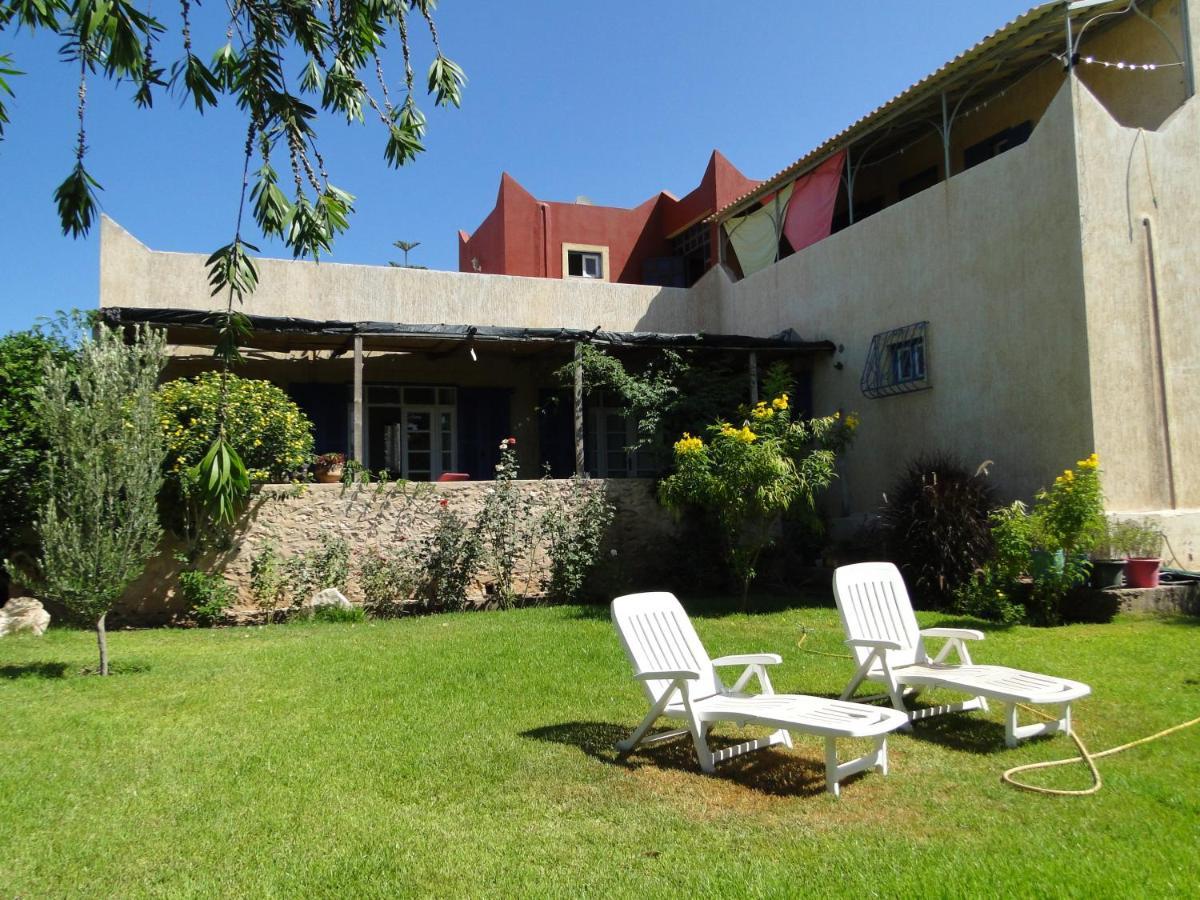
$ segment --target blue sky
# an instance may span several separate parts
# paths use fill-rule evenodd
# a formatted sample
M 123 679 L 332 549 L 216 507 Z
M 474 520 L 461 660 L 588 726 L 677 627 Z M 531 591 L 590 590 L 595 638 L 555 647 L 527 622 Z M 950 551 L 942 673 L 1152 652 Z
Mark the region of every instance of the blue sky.
M 469 81 L 462 109 L 442 111 L 424 103 L 430 122 L 427 153 L 398 172 L 382 163 L 383 133 L 377 124 L 349 127 L 331 119 L 321 124 L 322 144 L 333 183 L 358 196 L 352 229 L 334 248 L 337 262 L 380 264 L 400 257 L 393 240 L 421 241 L 409 260 L 432 268 L 457 269 L 457 229 L 472 231 L 492 207 L 501 172 L 507 170 L 539 198 L 571 201 L 581 194 L 602 205 L 632 206 L 665 188 L 680 196 L 694 187 L 714 146 L 750 177 L 765 178 L 1029 7 L 1029 0 L 924 0 L 920 2 L 767 0 L 741 4 L 711 0 L 666 0 L 618 5 L 590 0 L 506 0 L 502 2 L 443 0 L 437 14 L 443 49 L 466 69 Z M 244 122 L 233 108 L 199 115 L 163 94 L 150 112 L 133 107 L 130 88 L 95 81 L 89 94 L 89 169 L 103 185 L 101 208 L 147 245 L 158 250 L 209 252 L 233 236 Z M 84 240 L 61 236 L 51 196 L 72 165 L 75 125 L 73 72 L 56 59 L 56 39 L 6 32 L 0 41 L 26 75 L 15 79 L 7 139 L 0 144 L 0 170 L 5 184 L 0 221 L 0 333 L 26 327 L 57 309 L 98 305 L 98 228 Z M 214 3 L 193 29 L 206 56 L 224 41 Z M 256 241 L 268 256 L 286 255 L 281 247 Z M 402 68 L 394 59 L 388 76 L 398 79 Z M 417 56 L 427 65 L 429 55 L 422 43 Z

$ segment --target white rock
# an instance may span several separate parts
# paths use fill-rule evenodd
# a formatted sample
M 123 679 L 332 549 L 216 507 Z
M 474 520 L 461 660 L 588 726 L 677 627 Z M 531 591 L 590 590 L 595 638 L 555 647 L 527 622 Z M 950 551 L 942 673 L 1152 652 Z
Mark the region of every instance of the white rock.
M 52 618 L 39 601 L 31 597 L 13 597 L 0 610 L 0 636 L 25 632 L 38 636 L 44 634 Z
M 305 603 L 305 607 L 311 610 L 319 607 L 332 606 L 345 609 L 352 609 L 352 604 L 341 592 L 334 588 L 326 588 L 316 594 Z

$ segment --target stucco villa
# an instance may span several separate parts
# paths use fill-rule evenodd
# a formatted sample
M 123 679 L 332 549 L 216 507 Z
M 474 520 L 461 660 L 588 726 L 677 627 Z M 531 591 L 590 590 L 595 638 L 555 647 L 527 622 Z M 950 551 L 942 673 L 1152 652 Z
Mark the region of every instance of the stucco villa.
M 318 451 L 351 451 L 367 465 L 418 479 L 453 471 L 486 476 L 498 436 L 516 435 L 524 474 L 581 470 L 602 478 L 654 474 L 660 461 L 624 451 L 630 423 L 598 397 L 581 406 L 554 376 L 582 341 L 596 341 L 633 360 L 660 347 L 693 347 L 749 367 L 788 357 L 802 378 L 804 405 L 816 411 L 858 410 L 863 424 L 843 462 L 830 513 L 850 524 L 872 514 L 902 463 L 923 451 L 947 449 L 969 462 L 992 460 L 991 477 L 1004 495 L 1027 498 L 1080 456 L 1099 452 L 1111 512 L 1157 517 L 1182 563 L 1200 556 L 1200 319 L 1195 302 L 1200 276 L 1200 104 L 1194 94 L 1200 7 L 1185 0 L 1055 0 L 1035 7 L 761 183 L 747 178 L 716 153 L 698 189 L 681 200 L 660 194 L 633 211 L 538 201 L 505 175 L 494 213 L 471 235 L 460 233 L 460 273 L 262 259 L 247 374 L 284 384 L 316 423 Z M 211 367 L 204 255 L 154 252 L 107 219 L 102 229 L 100 302 L 111 322 L 163 322 L 175 347 L 171 376 Z

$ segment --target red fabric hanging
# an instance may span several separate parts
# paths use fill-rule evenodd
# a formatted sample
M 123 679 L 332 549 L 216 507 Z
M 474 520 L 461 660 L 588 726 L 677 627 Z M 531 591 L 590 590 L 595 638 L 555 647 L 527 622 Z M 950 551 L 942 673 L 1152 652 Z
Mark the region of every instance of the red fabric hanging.
M 832 220 L 846 153 L 843 149 L 819 166 L 796 180 L 785 220 L 783 232 L 795 252 L 830 236 Z

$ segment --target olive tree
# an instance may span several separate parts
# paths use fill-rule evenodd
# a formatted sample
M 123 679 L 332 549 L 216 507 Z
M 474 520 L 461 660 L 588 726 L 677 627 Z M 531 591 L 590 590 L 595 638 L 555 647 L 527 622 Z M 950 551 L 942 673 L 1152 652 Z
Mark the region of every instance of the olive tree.
M 101 328 L 79 342 L 73 366 L 50 360 L 34 401 L 47 445 L 44 470 L 45 496 L 38 524 L 41 552 L 36 578 L 43 594 L 95 626 L 99 652 L 99 674 L 108 675 L 105 618 L 126 588 L 141 574 L 161 535 L 157 505 L 165 453 L 155 400 L 155 385 L 165 362 L 165 341 L 160 333 L 141 328 L 128 343 L 120 332 Z

